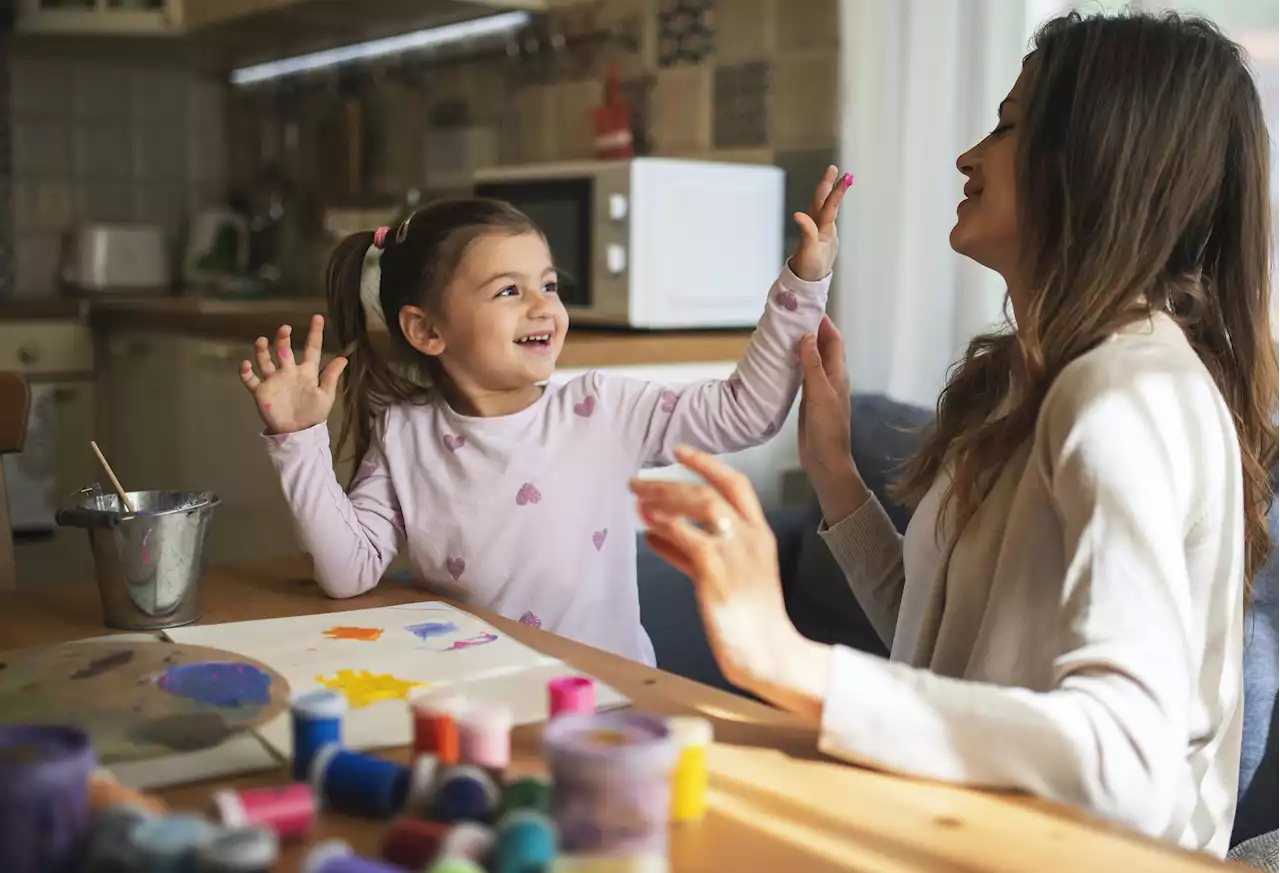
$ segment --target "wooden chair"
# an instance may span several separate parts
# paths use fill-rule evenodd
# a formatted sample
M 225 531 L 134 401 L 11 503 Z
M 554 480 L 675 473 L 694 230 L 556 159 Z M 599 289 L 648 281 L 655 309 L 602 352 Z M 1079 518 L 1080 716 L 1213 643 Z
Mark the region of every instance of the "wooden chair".
M 21 452 L 25 443 L 30 403 L 30 390 L 26 381 L 20 374 L 12 372 L 0 372 L 0 455 Z M 7 492 L 3 466 L 0 464 L 0 590 L 13 590 L 17 588 L 15 555 Z

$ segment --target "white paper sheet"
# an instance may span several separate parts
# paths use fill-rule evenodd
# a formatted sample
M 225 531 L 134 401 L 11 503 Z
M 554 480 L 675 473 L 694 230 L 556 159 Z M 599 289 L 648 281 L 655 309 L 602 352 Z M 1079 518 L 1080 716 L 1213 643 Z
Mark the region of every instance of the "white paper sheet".
M 583 674 L 506 636 L 489 624 L 444 603 L 429 601 L 388 607 L 245 622 L 175 628 L 165 632 L 174 642 L 214 647 L 256 659 L 282 674 L 294 694 L 330 686 L 343 669 L 382 678 L 395 691 L 397 682 L 418 684 L 404 692 L 409 695 L 424 688 L 460 690 L 470 699 L 504 704 L 512 710 L 514 724 L 536 723 L 547 718 L 546 681 L 558 676 Z M 361 687 L 339 682 L 337 687 L 353 702 L 343 724 L 344 743 L 351 748 L 368 750 L 409 744 L 412 737 L 407 705 L 402 697 L 366 703 L 360 699 Z M 256 729 L 265 742 L 283 757 L 291 757 L 290 718 L 287 712 Z M 626 705 L 629 699 L 611 687 L 596 683 L 597 707 L 605 709 Z M 377 639 L 343 638 L 362 635 Z

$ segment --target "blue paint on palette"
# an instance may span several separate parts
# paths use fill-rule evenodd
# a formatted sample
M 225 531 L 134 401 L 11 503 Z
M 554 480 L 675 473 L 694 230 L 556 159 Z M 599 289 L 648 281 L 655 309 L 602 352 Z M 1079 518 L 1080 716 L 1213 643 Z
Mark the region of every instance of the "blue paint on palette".
M 405 629 L 419 638 L 424 640 L 457 632 L 458 628 L 454 622 L 428 622 L 407 626 Z
M 270 702 L 271 676 L 257 667 L 247 663 L 231 662 L 206 662 L 169 667 L 156 682 L 166 692 L 203 704 L 226 708 L 250 705 L 264 706 Z

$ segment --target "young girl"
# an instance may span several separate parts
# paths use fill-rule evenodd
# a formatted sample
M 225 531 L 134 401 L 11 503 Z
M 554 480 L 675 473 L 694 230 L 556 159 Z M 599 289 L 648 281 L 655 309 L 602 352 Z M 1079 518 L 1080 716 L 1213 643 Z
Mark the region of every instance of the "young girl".
M 266 426 L 266 444 L 321 587 L 332 597 L 352 597 L 376 586 L 404 537 L 416 578 L 435 592 L 651 665 L 653 648 L 640 623 L 632 503 L 626 483 L 639 467 L 671 464 L 673 446 L 686 442 L 716 453 L 738 451 L 768 440 L 788 413 L 798 390 L 797 344 L 821 324 L 837 242 L 834 219 L 852 177 L 837 178 L 832 166 L 818 186 L 811 215 L 796 213 L 802 240 L 770 292 L 762 318 L 733 376 L 677 388 L 592 372 L 561 385 L 548 384 L 568 328 L 567 312 L 556 294 L 556 271 L 544 236 L 528 218 L 506 203 L 482 199 L 443 201 L 419 210 L 397 227 L 347 236 L 334 253 L 328 270 L 328 303 L 335 330 L 346 354 L 319 371 L 323 319 L 313 317 L 302 358 L 294 360 L 288 326 L 278 329 L 273 359 L 265 337 L 256 341 L 257 375 L 248 360 L 240 371 Z M 353 434 L 357 469 L 345 492 L 335 478 L 326 423 L 347 361 L 344 388 L 345 419 L 339 447 Z

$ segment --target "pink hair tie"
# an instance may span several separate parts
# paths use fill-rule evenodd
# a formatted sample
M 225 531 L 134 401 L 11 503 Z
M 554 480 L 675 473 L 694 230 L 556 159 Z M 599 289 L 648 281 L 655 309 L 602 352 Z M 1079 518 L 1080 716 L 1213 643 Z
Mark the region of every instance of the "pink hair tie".
M 384 248 L 386 237 L 390 230 L 389 226 L 380 226 L 374 232 L 374 245 L 380 249 Z

